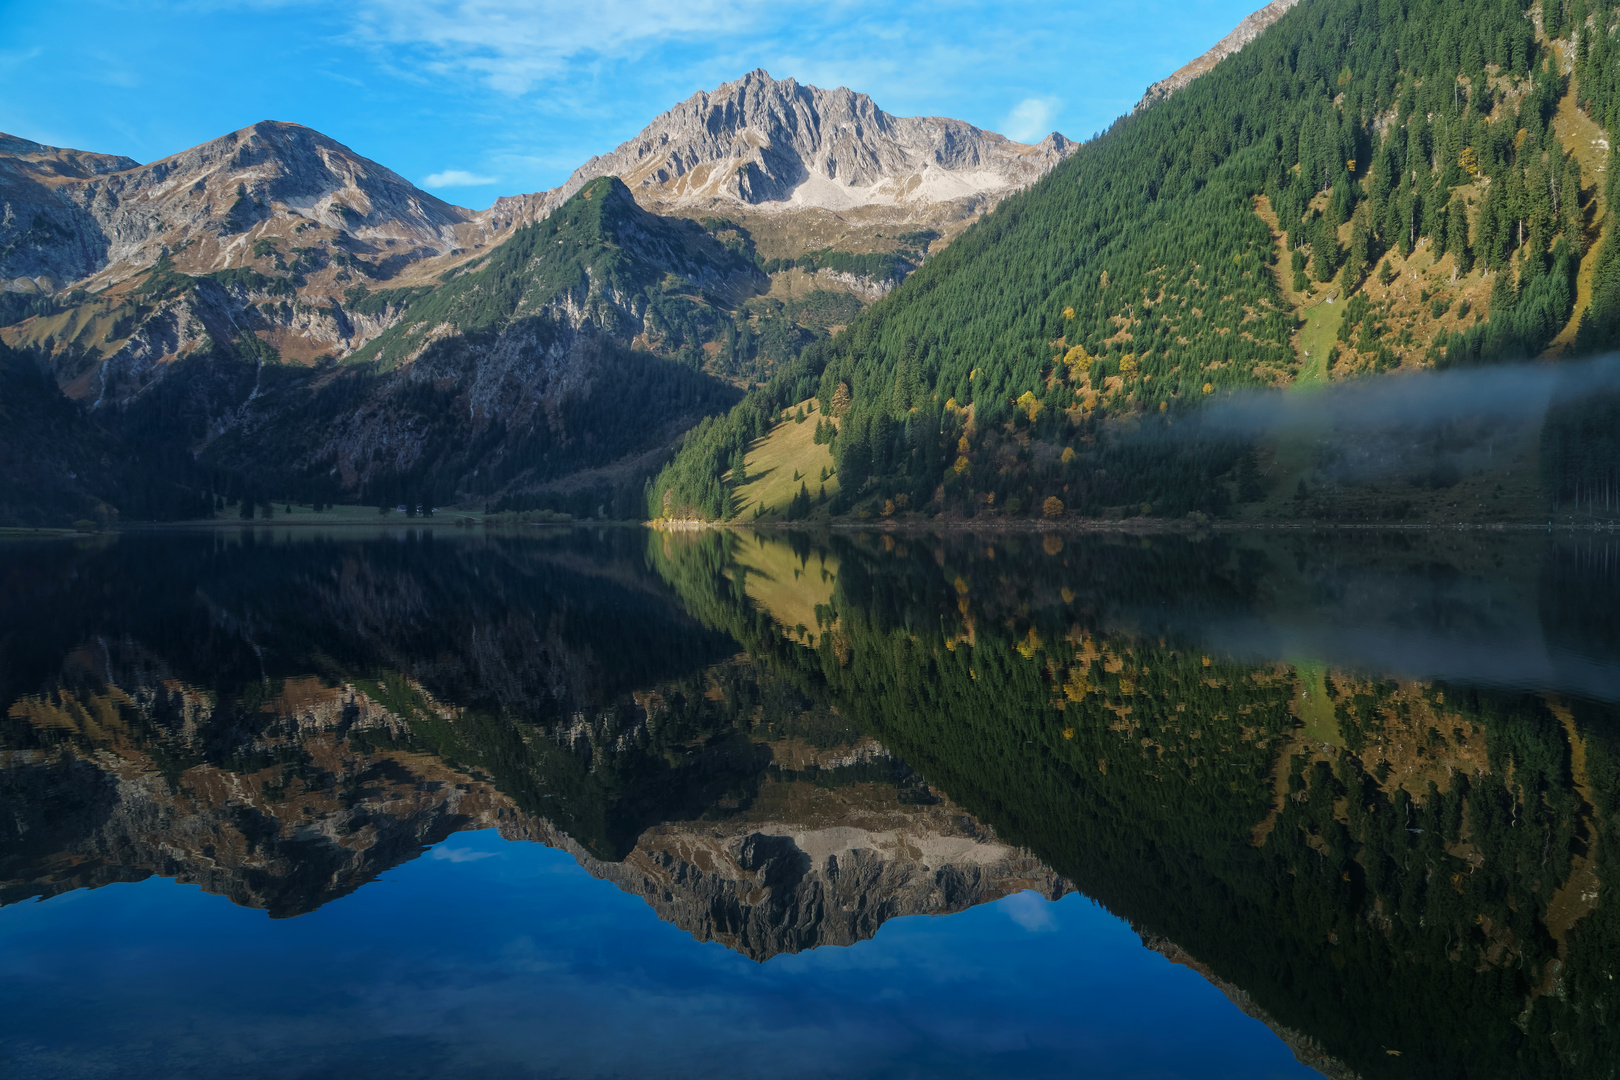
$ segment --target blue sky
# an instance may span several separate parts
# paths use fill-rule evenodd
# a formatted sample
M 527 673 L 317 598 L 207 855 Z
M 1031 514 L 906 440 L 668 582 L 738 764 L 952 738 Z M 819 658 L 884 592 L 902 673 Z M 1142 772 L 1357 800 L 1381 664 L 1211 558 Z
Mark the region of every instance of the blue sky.
M 1146 85 L 1207 49 L 1262 0 L 1090 0 L 1044 3 L 996 3 L 961 0 L 885 3 L 863 0 L 344 0 L 0 0 L 0 131 L 45 143 L 154 160 L 262 119 L 288 120 L 315 127 L 454 203 L 482 208 L 498 196 L 553 187 L 587 157 L 613 148 L 677 101 L 760 66 L 776 77 L 867 92 L 891 114 L 952 116 L 1030 141 L 1054 129 L 1083 140 L 1129 109 Z

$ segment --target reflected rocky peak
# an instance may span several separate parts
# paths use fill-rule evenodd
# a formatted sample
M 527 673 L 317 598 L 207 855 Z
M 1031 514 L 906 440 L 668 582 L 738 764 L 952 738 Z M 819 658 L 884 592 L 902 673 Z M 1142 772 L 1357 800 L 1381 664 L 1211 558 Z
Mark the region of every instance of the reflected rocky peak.
M 318 539 L 127 536 L 110 545 L 20 547 L 31 568 L 3 592 L 2 661 L 5 720 L 0 746 L 0 896 L 8 902 L 155 874 L 190 881 L 276 915 L 298 915 L 347 894 L 461 829 L 482 829 L 559 848 L 684 931 L 756 959 L 871 938 L 890 917 L 955 912 L 1027 890 L 1055 899 L 1076 888 L 1132 923 L 1150 947 L 1198 971 L 1328 1076 L 1403 1076 L 1426 1069 L 1601 1076 L 1620 1050 L 1603 1019 L 1616 1009 L 1613 821 L 1620 810 L 1620 730 L 1607 686 L 1620 652 L 1606 635 L 1615 561 L 1601 544 L 1526 536 L 1074 536 L 671 534 L 611 531 L 516 536 Z
M 644 898 L 668 922 L 757 959 L 868 938 L 891 916 L 955 911 L 1032 887 L 1055 899 L 1069 888 L 1035 858 L 996 840 L 994 832 L 948 804 L 874 740 L 854 733 L 739 659 L 531 722 L 445 701 L 418 677 L 384 669 L 360 678 L 265 673 L 230 692 L 186 682 L 173 664 L 140 642 L 99 637 L 69 651 L 51 688 L 9 702 L 0 796 L 12 840 L 0 852 L 0 899 L 7 903 L 156 874 L 192 884 L 279 917 L 300 915 L 347 894 L 460 830 L 494 828 L 504 837 L 566 849 L 590 873 Z M 597 659 L 575 639 L 573 674 L 587 686 L 605 686 L 610 655 Z M 738 728 L 736 699 L 775 695 L 769 722 Z M 497 665 L 508 651 L 496 645 L 482 653 L 480 673 L 500 688 L 524 678 Z M 241 628 L 248 618 L 212 608 L 211 625 Z M 440 650 L 428 671 L 438 676 L 458 668 Z M 260 627 L 273 655 L 283 651 L 273 627 Z M 494 637 L 491 626 L 474 622 L 473 639 Z

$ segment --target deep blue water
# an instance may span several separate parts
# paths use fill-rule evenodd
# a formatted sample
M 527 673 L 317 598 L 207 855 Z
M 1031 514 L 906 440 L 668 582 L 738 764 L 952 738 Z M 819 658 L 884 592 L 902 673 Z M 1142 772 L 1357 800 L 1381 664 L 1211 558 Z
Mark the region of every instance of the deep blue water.
M 1278 1078 L 1324 1074 L 1379 1080 L 1613 1078 L 1620 1053 L 1620 910 L 1620 553 L 1605 536 L 1242 533 L 1199 536 L 663 535 L 619 528 L 509 533 L 421 530 L 217 530 L 21 545 L 0 551 L 0 1077 L 193 1080 L 635 1078 Z
M 298 918 L 278 919 L 162 878 L 103 887 L 0 910 L 0 1028 L 8 1076 L 24 1077 L 677 1077 L 939 1077 L 1255 1078 L 1312 1076 L 1264 1025 L 1245 1016 L 1205 979 L 1145 949 L 1128 926 L 1077 894 L 1053 903 L 1028 892 L 952 916 L 894 918 L 870 941 L 755 962 L 661 922 L 641 900 L 589 876 L 566 853 L 479 832 L 459 834 L 359 891 Z

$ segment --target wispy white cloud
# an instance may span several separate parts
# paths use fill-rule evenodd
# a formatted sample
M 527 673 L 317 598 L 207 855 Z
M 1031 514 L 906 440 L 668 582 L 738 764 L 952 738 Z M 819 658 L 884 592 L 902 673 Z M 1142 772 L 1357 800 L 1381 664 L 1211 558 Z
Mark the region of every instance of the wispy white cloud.
M 748 0 L 689 0 L 674 4 L 644 0 L 600 0 L 587 4 L 554 0 L 362 0 L 356 30 L 361 39 L 380 45 L 415 47 L 433 72 L 443 75 L 471 73 L 498 91 L 516 96 L 598 60 L 631 61 L 649 49 L 677 40 L 732 35 L 745 31 L 774 9 Z
M 431 188 L 438 187 L 451 187 L 484 186 L 499 182 L 499 177 L 481 175 L 458 169 L 448 169 L 428 176 L 423 181 L 424 185 Z
M 496 852 L 479 851 L 469 848 L 454 848 L 447 845 L 441 845 L 432 849 L 431 858 L 440 861 L 448 861 L 455 863 L 472 862 L 496 856 Z
M 1052 905 L 1046 898 L 1033 891 L 1023 891 L 998 901 L 998 906 L 1014 923 L 1031 933 L 1049 932 L 1058 929 L 1051 909 Z
M 1037 142 L 1053 131 L 1052 122 L 1061 104 L 1057 99 L 1050 97 L 1030 97 L 1021 101 L 1011 109 L 1001 127 L 1001 133 L 1018 142 Z

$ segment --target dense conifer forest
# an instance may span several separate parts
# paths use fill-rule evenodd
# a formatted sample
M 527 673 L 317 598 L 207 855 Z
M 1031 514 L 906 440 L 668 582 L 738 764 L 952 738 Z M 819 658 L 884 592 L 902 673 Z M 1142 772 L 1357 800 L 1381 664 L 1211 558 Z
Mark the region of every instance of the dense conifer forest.
M 1024 194 L 1005 201 L 825 347 L 807 351 L 799 370 L 760 389 L 728 418 L 701 425 L 649 492 L 649 514 L 727 515 L 726 474 L 767 417 L 813 393 L 840 421 L 834 448 L 842 489 L 837 509 L 1040 515 L 1061 502 L 1061 512 L 1227 513 L 1235 501 L 1259 497 L 1249 445 L 1146 445 L 1139 435 L 1235 390 L 1403 370 L 1453 368 L 1537 357 L 1578 325 L 1560 356 L 1585 355 L 1620 341 L 1620 239 L 1603 229 L 1590 307 L 1574 322 L 1578 266 L 1598 237 L 1612 169 L 1585 168 L 1554 127 L 1560 104 L 1610 130 L 1620 121 L 1614 9 L 1574 0 L 1531 5 L 1522 0 L 1306 0 L 1253 43 L 1166 101 L 1120 121 Z M 1305 357 L 1295 342 L 1305 304 L 1349 299 L 1329 356 Z M 1392 285 L 1422 251 L 1422 311 L 1397 311 Z M 1592 471 L 1593 454 L 1554 462 L 1551 491 L 1574 491 L 1571 469 Z

